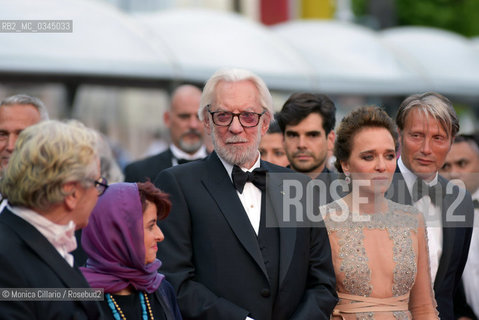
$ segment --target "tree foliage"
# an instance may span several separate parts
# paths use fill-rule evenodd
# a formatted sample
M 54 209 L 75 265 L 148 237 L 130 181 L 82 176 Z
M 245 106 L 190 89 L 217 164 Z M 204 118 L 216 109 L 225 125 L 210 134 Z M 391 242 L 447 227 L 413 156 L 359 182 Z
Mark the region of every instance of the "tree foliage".
M 396 13 L 399 25 L 429 26 L 453 31 L 468 37 L 479 36 L 479 0 L 396 0 Z M 368 13 L 370 0 L 352 0 L 353 9 L 357 17 Z
M 450 30 L 468 36 L 475 36 L 479 35 L 479 0 L 396 0 L 398 21 L 400 25 L 413 25 L 430 26 Z

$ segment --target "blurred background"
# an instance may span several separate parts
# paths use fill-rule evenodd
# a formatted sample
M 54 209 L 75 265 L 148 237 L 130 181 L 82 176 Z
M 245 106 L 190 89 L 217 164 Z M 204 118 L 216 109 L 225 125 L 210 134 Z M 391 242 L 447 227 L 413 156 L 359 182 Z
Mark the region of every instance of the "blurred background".
M 168 106 L 171 91 L 181 83 L 193 83 L 200 87 L 218 68 L 235 66 L 250 69 L 261 76 L 272 91 L 276 110 L 280 109 L 289 95 L 297 91 L 320 92 L 331 96 L 338 107 L 337 120 L 358 105 L 371 104 L 381 105 L 393 116 L 402 99 L 407 95 L 431 90 L 439 92 L 451 99 L 460 117 L 462 132 L 478 130 L 479 104 L 479 0 L 142 0 L 14 0 L 0 0 L 0 26 L 3 20 L 72 20 L 73 32 L 8 32 L 1 28 L 0 37 L 0 99 L 18 93 L 35 95 L 45 102 L 53 119 L 75 118 L 105 134 L 121 167 L 132 161 L 158 152 L 167 146 L 169 137 L 163 123 L 163 112 Z

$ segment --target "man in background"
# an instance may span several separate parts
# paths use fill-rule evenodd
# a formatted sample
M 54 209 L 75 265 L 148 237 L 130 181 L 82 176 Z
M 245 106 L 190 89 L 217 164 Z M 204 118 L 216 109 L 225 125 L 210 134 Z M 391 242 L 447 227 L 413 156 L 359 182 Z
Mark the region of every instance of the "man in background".
M 286 101 L 278 115 L 278 123 L 284 135 L 284 146 L 291 168 L 295 171 L 303 173 L 313 179 L 322 173 L 328 173 L 329 171 L 326 166 L 328 151 L 332 150 L 334 146 L 335 134 L 333 130 L 335 125 L 335 113 L 336 109 L 332 100 L 324 94 L 299 93 L 295 93 Z
M 327 166 L 328 157 L 332 152 L 334 145 L 335 135 L 334 131 L 336 109 L 333 101 L 327 96 L 323 94 L 301 93 L 293 93 L 284 104 L 278 115 L 278 123 L 283 133 L 284 139 L 284 146 L 290 165 L 291 169 L 309 176 L 312 179 L 316 179 L 319 184 L 320 200 L 323 204 L 328 203 L 340 197 L 340 195 L 344 191 L 336 187 L 332 187 L 332 182 L 338 177 L 335 173 L 330 171 Z
M 37 98 L 23 94 L 18 94 L 3 99 L 0 103 L 0 177 L 2 177 L 3 173 L 6 168 L 14 148 L 18 136 L 24 129 L 41 121 L 50 119 L 46 108 L 42 101 Z M 0 205 L 0 213 L 1 213 L 6 204 L 6 200 L 0 195 L 1 202 Z
M 48 120 L 49 116 L 46 108 L 42 101 L 37 98 L 22 94 L 18 94 L 6 98 L 0 102 L 0 168 L 2 172 L 6 167 L 14 149 L 15 143 L 21 131 L 30 126 L 44 120 Z
M 271 123 L 266 134 L 262 138 L 259 146 L 259 150 L 261 155 L 261 159 L 272 163 L 280 166 L 287 167 L 289 163 L 286 153 L 284 149 L 283 138 L 283 134 L 278 124 L 275 115 L 275 120 Z
M 445 97 L 433 91 L 409 96 L 401 103 L 396 117 L 396 121 L 400 134 L 401 153 L 393 180 L 388 194 L 393 201 L 414 206 L 424 215 L 427 231 L 429 250 L 431 278 L 434 285 L 434 292 L 440 319 L 454 320 L 454 309 L 453 298 L 460 284 L 469 249 L 472 232 L 473 214 L 473 206 L 471 196 L 467 191 L 456 186 L 438 174 L 438 170 L 442 167 L 456 135 L 459 129 L 459 122 L 452 103 Z
M 440 171 L 443 176 L 450 180 L 458 179 L 462 181 L 464 186 L 471 194 L 473 198 L 475 222 L 477 226 L 479 214 L 479 145 L 476 136 L 461 134 L 456 137 L 450 151 L 447 156 L 444 164 Z M 472 233 L 471 244 L 468 257 L 462 278 L 462 285 L 454 298 L 454 303 L 455 315 L 457 319 L 479 319 L 479 231 L 475 228 Z
M 172 94 L 170 108 L 164 114 L 164 122 L 169 130 L 171 141 L 169 148 L 165 151 L 156 155 L 134 162 L 126 166 L 125 171 L 125 182 L 143 182 L 149 179 L 153 181 L 157 174 L 164 169 L 180 164 L 206 157 L 207 153 L 203 141 L 203 125 L 198 118 L 198 111 L 200 104 L 201 90 L 192 85 L 180 85 Z

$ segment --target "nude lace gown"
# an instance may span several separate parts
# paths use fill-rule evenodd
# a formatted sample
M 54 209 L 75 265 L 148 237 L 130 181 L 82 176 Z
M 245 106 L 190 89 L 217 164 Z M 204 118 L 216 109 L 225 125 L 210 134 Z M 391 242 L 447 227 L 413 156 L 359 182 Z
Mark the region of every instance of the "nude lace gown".
M 325 223 L 327 227 L 332 251 L 332 258 L 336 275 L 336 292 L 352 295 L 340 300 L 338 305 L 364 301 L 361 297 L 379 298 L 380 303 L 370 299 L 371 307 L 365 312 L 358 312 L 357 308 L 352 309 L 351 313 L 342 312 L 332 319 L 438 319 L 438 315 L 432 289 L 429 267 L 429 259 L 423 217 L 414 207 L 403 205 L 388 201 L 389 210 L 385 213 L 363 214 L 359 216 L 369 221 L 360 221 L 352 214 L 341 216 L 345 212 L 343 208 L 347 208 L 346 204 L 341 199 L 320 208 L 325 215 Z M 405 297 L 402 307 L 407 310 L 394 311 L 395 307 L 390 311 L 376 311 L 384 309 L 383 300 L 389 301 L 401 296 Z

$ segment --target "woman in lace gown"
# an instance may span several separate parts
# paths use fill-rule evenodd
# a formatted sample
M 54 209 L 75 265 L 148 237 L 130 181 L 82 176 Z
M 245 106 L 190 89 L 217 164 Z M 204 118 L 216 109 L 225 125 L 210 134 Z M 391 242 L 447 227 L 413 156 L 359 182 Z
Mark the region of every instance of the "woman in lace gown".
M 396 153 L 398 145 L 396 128 L 391 118 L 378 107 L 361 107 L 352 112 L 343 119 L 338 128 L 334 152 L 337 159 L 336 166 L 345 177 L 351 192 L 344 197 L 321 208 L 328 231 L 336 277 L 336 288 L 340 300 L 333 313 L 333 319 L 438 319 L 430 275 L 427 242 L 422 214 L 412 207 L 395 203 L 385 198 L 385 193 L 391 182 L 396 166 Z

